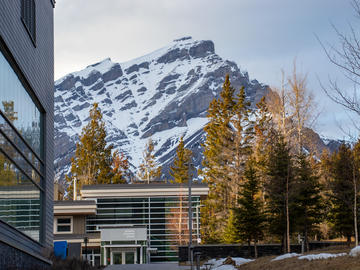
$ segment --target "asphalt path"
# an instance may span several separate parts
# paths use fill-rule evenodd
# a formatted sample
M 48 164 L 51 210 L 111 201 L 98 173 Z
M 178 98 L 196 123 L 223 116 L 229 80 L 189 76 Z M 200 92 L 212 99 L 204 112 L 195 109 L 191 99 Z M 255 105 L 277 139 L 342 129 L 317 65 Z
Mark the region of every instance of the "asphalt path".
M 128 264 L 120 265 L 122 264 L 116 265 L 112 265 L 108 266 L 103 270 L 188 270 L 191 268 L 188 266 L 180 266 L 176 263 L 161 263 L 157 264 L 153 263 L 155 264 Z M 196 267 L 193 268 L 196 269 Z

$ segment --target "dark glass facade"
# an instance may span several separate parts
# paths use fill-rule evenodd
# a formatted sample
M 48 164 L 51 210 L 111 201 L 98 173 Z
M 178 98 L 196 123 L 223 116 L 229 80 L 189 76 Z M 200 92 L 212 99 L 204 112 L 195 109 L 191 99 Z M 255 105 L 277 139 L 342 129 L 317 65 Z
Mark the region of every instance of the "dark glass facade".
M 43 194 L 42 188 L 44 164 L 43 159 L 42 118 L 42 114 L 5 57 L 0 52 L 0 219 L 35 240 L 40 242 L 41 236 L 41 225 L 42 213 L 40 205 Z
M 25 140 L 35 152 L 40 156 L 41 154 L 41 130 L 42 116 L 38 108 L 26 90 L 16 74 L 2 53 L 0 53 L 0 108 L 6 117 L 10 120 L 12 124 L 20 133 Z
M 124 198 L 97 198 L 97 212 L 96 216 L 88 216 L 86 222 L 86 233 L 99 232 L 99 227 L 103 226 L 136 225 L 143 225 L 147 227 L 149 239 L 149 247 L 158 249 L 156 254 L 151 254 L 150 262 L 155 262 L 178 261 L 178 245 L 187 244 L 189 239 L 188 220 L 188 197 L 172 196 L 162 197 Z M 199 211 L 200 203 L 200 196 L 192 196 L 193 230 L 193 241 L 200 237 L 199 227 L 200 215 Z

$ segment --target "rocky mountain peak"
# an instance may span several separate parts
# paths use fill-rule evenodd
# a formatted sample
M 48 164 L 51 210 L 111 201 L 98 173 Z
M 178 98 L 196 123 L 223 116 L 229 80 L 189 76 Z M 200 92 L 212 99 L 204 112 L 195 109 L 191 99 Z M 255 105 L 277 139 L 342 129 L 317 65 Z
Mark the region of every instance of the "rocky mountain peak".
M 192 58 L 202 58 L 215 53 L 214 43 L 212 41 L 208 40 L 197 41 L 192 39 L 191 37 L 187 37 L 183 38 L 174 40 L 173 44 L 168 50 L 168 51 L 157 59 L 157 63 L 169 63 L 173 62 L 177 60 L 189 60 Z
M 109 144 L 113 144 L 116 149 L 128 156 L 134 173 L 142 160 L 142 153 L 149 138 L 154 140 L 157 160 L 164 167 L 163 174 L 164 179 L 168 177 L 168 169 L 173 159 L 179 139 L 184 136 L 185 143 L 194 153 L 194 162 L 197 167 L 201 165 L 202 153 L 201 143 L 204 139 L 203 128 L 207 121 L 206 114 L 209 104 L 213 98 L 218 97 L 226 74 L 229 74 L 231 82 L 235 88 L 239 89 L 244 86 L 248 99 L 254 104 L 262 97 L 267 90 L 267 86 L 262 84 L 255 80 L 250 81 L 247 72 L 243 73 L 234 62 L 222 59 L 215 51 L 214 43 L 209 40 L 195 40 L 190 37 L 186 37 L 175 40 L 168 45 L 151 53 L 127 62 L 115 63 L 109 58 L 88 66 L 82 70 L 70 73 L 55 82 L 55 167 L 58 180 L 63 182 L 64 176 L 70 169 L 70 157 L 74 154 L 75 146 L 83 126 L 87 124 L 90 105 L 97 101 L 103 113 L 103 118 L 106 123 Z

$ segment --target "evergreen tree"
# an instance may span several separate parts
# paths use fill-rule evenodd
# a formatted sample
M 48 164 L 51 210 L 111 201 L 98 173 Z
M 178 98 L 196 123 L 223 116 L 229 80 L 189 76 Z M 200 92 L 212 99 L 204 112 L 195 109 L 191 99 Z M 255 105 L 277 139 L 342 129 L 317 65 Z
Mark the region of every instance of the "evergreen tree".
M 243 171 L 245 161 L 250 152 L 251 126 L 248 115 L 249 113 L 249 104 L 245 99 L 245 93 L 243 87 L 236 96 L 236 90 L 231 86 L 229 76 L 227 75 L 219 98 L 214 100 L 210 103 L 207 116 L 209 121 L 204 129 L 206 133 L 206 140 L 204 144 L 204 155 L 202 176 L 209 187 L 209 194 L 202 209 L 202 226 L 203 224 L 202 238 L 206 243 L 218 242 L 222 240 L 222 234 L 225 227 L 229 212 L 229 209 L 236 205 L 236 198 L 239 184 Z
M 254 133 L 255 137 L 253 145 L 253 153 L 252 155 L 255 161 L 254 163 L 256 168 L 258 178 L 260 182 L 261 194 L 262 203 L 265 204 L 265 184 L 267 177 L 267 163 L 269 150 L 269 146 L 272 142 L 271 135 L 271 130 L 273 130 L 273 124 L 271 115 L 268 110 L 266 102 L 265 95 L 257 105 L 257 109 L 255 112 L 255 116 Z
M 244 174 L 244 181 L 241 185 L 241 188 L 239 193 L 238 206 L 235 210 L 237 223 L 237 230 L 241 239 L 247 241 L 250 249 L 250 243 L 253 242 L 255 250 L 255 258 L 257 258 L 257 243 L 262 237 L 266 219 L 265 214 L 262 210 L 264 206 L 260 196 L 260 191 L 261 185 L 257 173 L 256 168 L 256 164 L 255 159 L 251 158 L 247 160 L 246 168 Z
M 295 169 L 296 193 L 294 200 L 294 213 L 297 227 L 299 232 L 303 235 L 305 243 L 306 251 L 310 250 L 309 249 L 309 234 L 315 230 L 322 220 L 323 216 L 323 206 L 321 194 L 321 187 L 319 181 L 319 177 L 315 175 L 306 156 L 303 153 L 297 156 Z
M 358 203 L 358 195 L 360 175 L 360 138 L 356 143 L 353 148 L 353 192 L 354 196 L 353 206 L 354 226 L 355 246 L 359 246 L 358 222 L 358 208 L 359 210 Z
M 102 184 L 111 183 L 112 173 L 111 165 L 112 161 L 111 155 L 112 145 L 107 146 L 105 124 L 103 120 L 101 110 L 95 102 L 90 110 L 90 121 L 82 130 L 80 140 L 76 145 L 75 155 L 71 160 L 71 174 L 66 178 L 69 184 L 68 195 L 71 199 L 73 195 L 73 181 L 76 181 L 77 194 L 83 185 Z
M 227 244 L 230 244 L 239 243 L 241 240 L 239 236 L 238 226 L 238 222 L 235 212 L 234 214 L 234 210 L 230 210 L 229 212 L 229 216 L 227 222 L 227 224 L 224 230 L 223 238 L 223 242 Z
M 162 167 L 158 165 L 156 161 L 155 162 L 154 144 L 151 138 L 150 138 L 143 153 L 143 163 L 139 165 L 138 178 L 142 181 L 147 182 L 148 184 L 153 181 L 160 180 Z
M 231 119 L 230 123 L 231 131 L 231 138 L 226 142 L 228 147 L 223 150 L 223 155 L 228 155 L 227 160 L 231 161 L 227 165 L 225 169 L 227 169 L 227 174 L 230 180 L 229 187 L 230 191 L 229 193 L 230 197 L 228 201 L 230 203 L 229 207 L 232 207 L 237 204 L 237 198 L 239 190 L 239 187 L 242 181 L 244 173 L 246 161 L 252 153 L 252 151 L 254 140 L 254 123 L 249 120 L 250 111 L 250 103 L 246 99 L 244 88 L 242 86 L 235 100 L 234 113 L 236 114 Z
M 284 253 L 290 252 L 290 245 L 289 241 L 290 229 L 290 193 L 293 184 L 292 165 L 290 150 L 282 135 L 281 135 L 274 131 L 273 144 L 269 146 L 269 151 L 267 165 L 267 170 L 268 178 L 266 184 L 265 182 L 266 193 L 265 197 L 267 201 L 267 211 L 269 214 L 269 224 L 270 232 L 282 238 L 283 248 Z
M 177 148 L 176 156 L 174 160 L 173 166 L 170 167 L 170 174 L 173 178 L 172 183 L 187 183 L 189 179 L 189 166 L 191 161 L 192 151 L 189 149 L 185 148 L 183 138 L 182 136 L 180 139 L 179 145 Z
M 257 171 L 261 173 L 266 171 L 266 158 L 268 145 L 270 144 L 270 132 L 273 128 L 272 123 L 272 119 L 271 115 L 268 110 L 266 102 L 265 95 L 257 105 L 257 109 L 255 112 L 255 118 L 256 118 L 254 126 L 254 132 L 255 138 L 253 146 L 253 150 L 254 156 L 256 162 L 255 163 L 257 167 Z
M 352 151 L 349 145 L 342 144 L 337 151 L 330 158 L 328 166 L 330 174 L 329 185 L 330 191 L 328 195 L 332 204 L 330 215 L 330 220 L 332 223 L 334 230 L 343 236 L 347 237 L 348 244 L 350 245 L 351 240 L 354 230 L 354 219 L 353 210 L 354 206 L 353 177 L 353 166 Z

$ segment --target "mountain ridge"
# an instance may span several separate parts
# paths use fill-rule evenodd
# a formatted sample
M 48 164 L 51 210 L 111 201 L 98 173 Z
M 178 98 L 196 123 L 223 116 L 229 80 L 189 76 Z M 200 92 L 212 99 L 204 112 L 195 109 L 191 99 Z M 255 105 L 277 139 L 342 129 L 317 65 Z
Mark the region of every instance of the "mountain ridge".
M 118 150 L 125 153 L 129 160 L 131 167 L 134 174 L 142 159 L 142 153 L 149 138 L 154 140 L 157 160 L 163 167 L 163 179 L 169 178 L 169 167 L 175 155 L 177 145 L 180 137 L 184 136 L 185 146 L 191 149 L 194 153 L 194 164 L 196 168 L 201 168 L 202 152 L 201 143 L 205 140 L 203 128 L 207 121 L 206 114 L 210 101 L 219 95 L 226 74 L 229 74 L 232 85 L 237 89 L 244 86 L 246 95 L 253 107 L 269 89 L 267 85 L 260 83 L 256 80 L 250 80 L 247 72 L 242 72 L 236 63 L 222 58 L 216 54 L 214 42 L 207 40 L 194 40 L 190 37 L 186 37 L 175 40 L 167 46 L 145 55 L 123 63 L 116 63 L 107 58 L 97 63 L 88 66 L 82 70 L 70 73 L 55 82 L 55 161 L 56 181 L 64 182 L 64 174 L 69 173 L 70 163 L 70 158 L 74 153 L 76 143 L 83 127 L 87 122 L 90 107 L 92 103 L 97 102 L 102 111 L 108 134 L 107 140 Z

